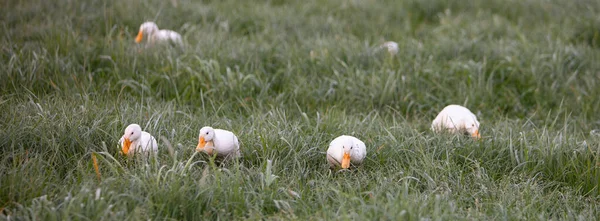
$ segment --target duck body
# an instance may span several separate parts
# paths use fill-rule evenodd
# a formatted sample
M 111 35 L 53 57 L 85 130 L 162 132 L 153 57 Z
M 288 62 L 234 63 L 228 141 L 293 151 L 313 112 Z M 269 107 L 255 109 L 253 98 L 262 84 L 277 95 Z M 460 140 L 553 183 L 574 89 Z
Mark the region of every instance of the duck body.
M 145 35 L 149 45 L 161 44 L 166 43 L 173 43 L 178 45 L 183 46 L 182 38 L 180 34 L 174 31 L 170 30 L 159 30 L 157 25 L 153 22 L 146 22 L 141 25 L 137 36 L 135 40 L 136 44 L 142 42 Z
M 149 133 L 141 130 L 140 126 L 136 124 L 130 124 L 125 130 L 124 135 L 120 138 L 119 143 L 122 148 L 121 152 L 126 155 L 129 156 L 133 155 L 137 153 L 146 153 L 150 152 L 157 153 L 158 151 L 158 147 L 156 139 Z
M 149 43 L 153 44 L 157 43 L 166 42 L 171 42 L 182 46 L 182 42 L 181 35 L 174 31 L 170 30 L 159 30 L 158 32 L 149 38 Z
M 199 138 L 199 142 L 197 146 L 196 150 L 205 152 L 210 155 L 216 154 L 220 157 L 241 157 L 239 142 L 237 136 L 233 132 L 225 130 L 219 129 L 215 129 L 211 127 L 203 127 L 200 131 Z
M 399 51 L 399 47 L 398 43 L 397 43 L 393 41 L 386 41 L 388 42 L 384 42 L 381 46 L 382 48 L 386 48 L 389 54 L 393 56 L 394 55 L 396 55 Z
M 436 117 L 432 123 L 431 128 L 434 132 L 438 133 L 446 131 L 451 133 L 460 134 L 467 134 L 475 138 L 480 138 L 479 129 L 480 124 L 476 117 L 470 110 L 465 107 L 458 105 L 447 105 Z
M 327 151 L 327 159 L 329 163 L 331 168 L 340 167 L 347 170 L 350 166 L 350 162 L 351 163 L 356 166 L 361 164 L 365 158 L 367 153 L 366 149 L 366 145 L 362 141 L 355 137 L 346 135 L 343 135 L 336 138 L 331 142 Z

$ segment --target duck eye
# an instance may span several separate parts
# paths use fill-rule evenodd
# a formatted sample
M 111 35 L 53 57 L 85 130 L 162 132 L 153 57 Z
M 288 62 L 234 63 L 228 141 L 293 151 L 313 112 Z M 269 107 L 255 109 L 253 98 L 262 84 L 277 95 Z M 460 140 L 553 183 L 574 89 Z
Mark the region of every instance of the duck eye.
M 131 135 L 135 134 L 133 133 L 135 132 L 131 132 Z
M 207 136 L 209 133 L 210 132 L 206 132 Z

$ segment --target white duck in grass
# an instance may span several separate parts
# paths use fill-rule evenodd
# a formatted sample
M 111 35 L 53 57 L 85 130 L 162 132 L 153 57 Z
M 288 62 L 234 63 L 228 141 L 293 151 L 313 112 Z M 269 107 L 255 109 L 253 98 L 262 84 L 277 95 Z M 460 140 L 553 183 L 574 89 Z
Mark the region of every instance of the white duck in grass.
M 365 144 L 360 140 L 355 137 L 346 135 L 343 135 L 336 138 L 331 142 L 327 151 L 327 159 L 329 163 L 331 168 L 340 167 L 343 169 L 348 169 L 351 163 L 356 166 L 361 164 L 365 157 L 367 153 Z
M 131 124 L 126 127 L 124 134 L 119 141 L 122 148 L 122 153 L 128 156 L 134 155 L 136 153 L 145 153 L 152 152 L 156 153 L 158 151 L 158 147 L 156 139 L 150 134 L 148 132 L 142 131 L 141 127 L 137 124 Z
M 141 43 L 145 35 L 149 45 L 153 45 L 159 43 L 170 43 L 168 42 L 174 43 L 178 45 L 183 46 L 182 38 L 180 34 L 174 31 L 170 30 L 159 30 L 157 25 L 153 22 L 146 22 L 141 25 L 137 36 L 135 40 L 136 43 Z
M 479 129 L 480 124 L 478 121 L 476 116 L 468 109 L 462 106 L 458 105 L 448 105 L 439 113 L 432 123 L 431 129 L 435 132 L 440 132 L 447 131 L 452 133 L 461 134 L 467 134 L 476 139 L 480 138 Z
M 216 154 L 220 157 L 239 157 L 241 156 L 239 148 L 240 147 L 238 139 L 235 134 L 229 131 L 220 129 L 214 129 L 211 127 L 206 126 L 206 127 L 201 128 L 199 135 L 199 142 L 196 148 L 196 151 L 201 151 L 205 152 L 210 155 Z
M 389 54 L 393 56 L 397 54 L 399 51 L 399 47 L 398 43 L 397 43 L 393 41 L 387 41 L 381 45 L 381 48 L 386 48 Z

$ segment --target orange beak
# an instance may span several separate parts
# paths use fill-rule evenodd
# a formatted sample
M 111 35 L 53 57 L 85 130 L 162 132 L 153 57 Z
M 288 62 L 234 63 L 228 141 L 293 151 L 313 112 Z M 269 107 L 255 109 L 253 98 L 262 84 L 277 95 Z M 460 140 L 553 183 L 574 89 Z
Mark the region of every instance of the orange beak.
M 128 154 L 131 144 L 131 142 L 127 137 L 126 139 L 125 137 L 124 142 L 122 149 L 123 154 L 126 155 Z
M 136 43 L 140 43 L 142 41 L 143 37 L 143 32 L 144 31 L 140 30 L 135 40 Z
M 474 139 L 478 139 L 481 138 L 481 137 L 478 130 L 476 130 L 472 135 L 472 136 Z
M 350 166 L 350 154 L 348 153 L 344 153 L 343 158 L 341 163 L 341 167 L 344 169 L 348 169 Z
M 206 144 L 205 138 L 204 137 L 200 137 L 199 140 L 199 142 L 197 146 L 196 151 L 203 151 Z

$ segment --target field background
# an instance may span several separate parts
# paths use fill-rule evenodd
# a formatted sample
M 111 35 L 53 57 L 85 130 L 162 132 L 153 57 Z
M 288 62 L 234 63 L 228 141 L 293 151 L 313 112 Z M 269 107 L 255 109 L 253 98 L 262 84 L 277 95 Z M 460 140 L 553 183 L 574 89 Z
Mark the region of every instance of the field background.
M 0 6 L 0 219 L 37 220 L 151 220 L 244 219 L 354 220 L 572 219 L 593 220 L 600 216 L 600 98 L 600 0 L 392 0 L 386 1 L 362 0 L 249 1 L 129 0 L 4 0 Z M 483 139 L 476 141 L 460 136 L 435 136 L 428 129 L 437 112 L 450 103 L 465 105 L 480 118 Z M 241 139 L 243 159 L 222 165 L 194 151 L 199 130 L 204 125 L 231 130 Z M 363 166 L 349 171 L 329 171 L 324 154 L 331 139 L 343 134 L 355 135 L 367 144 L 368 155 Z M 159 158 L 147 161 L 119 156 L 117 142 L 129 123 L 138 123 L 160 141 Z M 141 23 L 152 19 L 161 28 L 174 30 L 184 35 L 185 48 L 146 48 L 133 42 Z M 399 43 L 400 53 L 393 57 L 376 47 L 388 39 Z M 101 175 L 99 182 L 92 165 L 92 155 L 97 156 Z

